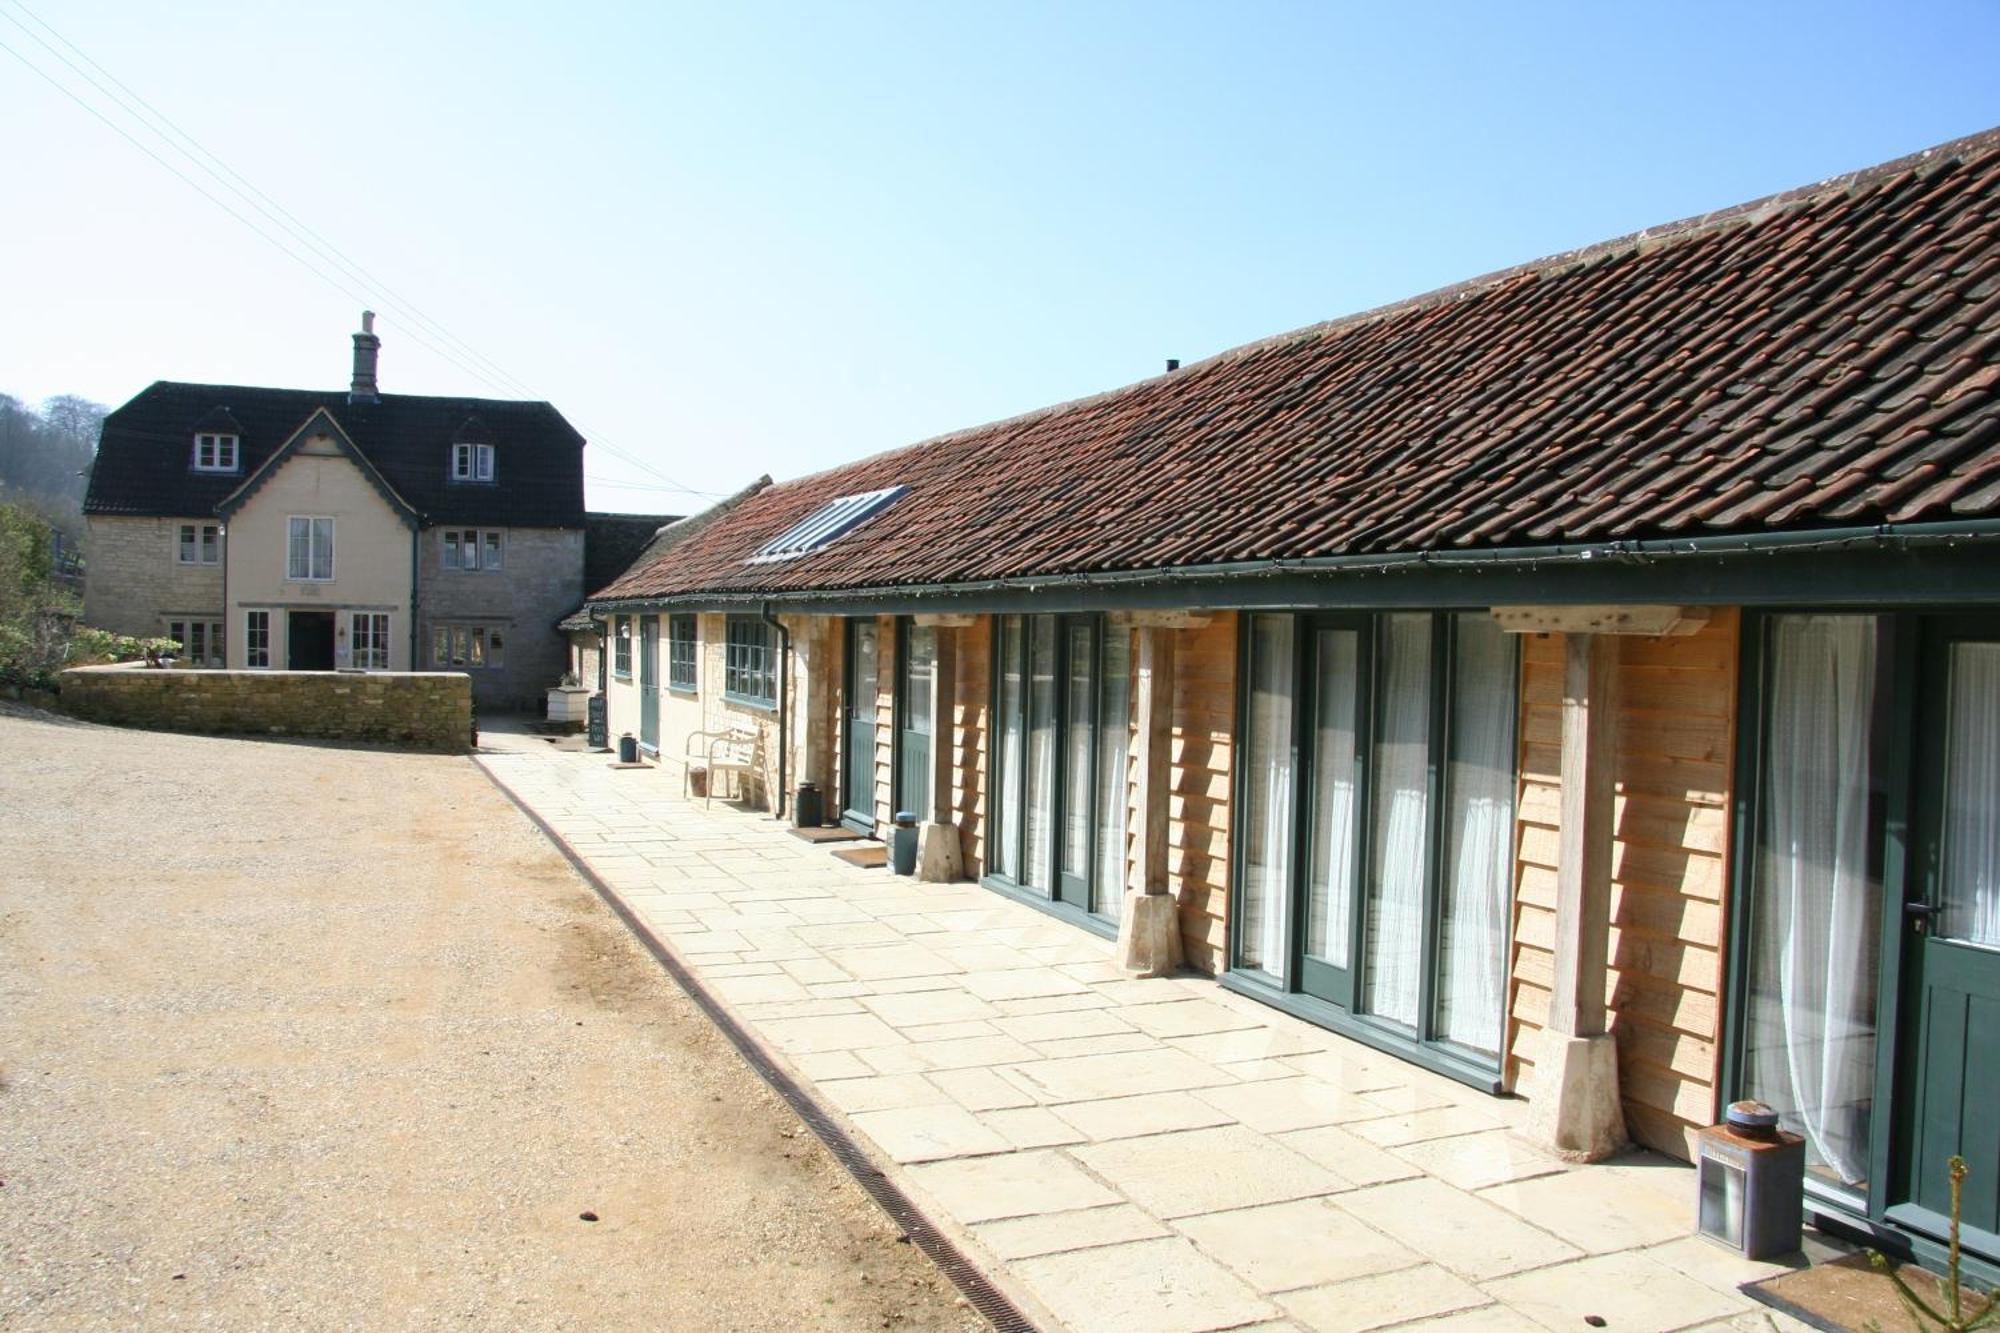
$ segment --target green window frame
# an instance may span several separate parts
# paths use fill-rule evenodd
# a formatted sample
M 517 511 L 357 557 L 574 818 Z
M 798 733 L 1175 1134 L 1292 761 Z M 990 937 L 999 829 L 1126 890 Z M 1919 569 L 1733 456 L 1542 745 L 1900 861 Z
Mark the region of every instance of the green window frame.
M 667 688 L 674 691 L 692 693 L 698 689 L 697 627 L 695 614 L 672 614 L 667 619 Z
M 745 615 L 730 615 L 726 623 L 724 696 L 729 701 L 757 708 L 772 709 L 776 707 L 776 654 L 770 625 L 759 618 Z

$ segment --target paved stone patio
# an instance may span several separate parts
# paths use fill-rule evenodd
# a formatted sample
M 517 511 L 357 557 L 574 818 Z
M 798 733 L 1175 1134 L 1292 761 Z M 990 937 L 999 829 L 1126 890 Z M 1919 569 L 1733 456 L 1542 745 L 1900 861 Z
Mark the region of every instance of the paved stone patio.
M 1792 1330 L 1806 1327 L 1757 1305 L 1735 1287 L 1780 1269 L 1741 1261 L 1691 1234 L 1693 1172 L 1647 1152 L 1573 1169 L 1512 1137 L 1523 1103 L 1489 1097 L 1224 991 L 1204 977 L 1127 980 L 1112 963 L 1111 944 L 972 884 L 938 885 L 847 866 L 766 816 L 681 799 L 679 779 L 659 770 L 613 770 L 604 755 L 564 750 L 524 735 L 490 732 L 479 762 L 546 820 L 756 1034 L 840 1113 L 942 1225 L 956 1224 L 999 1282 L 1077 1333 L 1387 1328 L 1579 1330 L 1595 1314 L 1614 1330 Z

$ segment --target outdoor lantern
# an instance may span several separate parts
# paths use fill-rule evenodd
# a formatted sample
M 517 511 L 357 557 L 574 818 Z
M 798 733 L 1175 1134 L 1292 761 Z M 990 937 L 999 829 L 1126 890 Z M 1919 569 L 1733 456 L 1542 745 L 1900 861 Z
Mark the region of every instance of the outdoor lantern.
M 1778 1129 L 1778 1112 L 1758 1101 L 1739 1101 L 1728 1106 L 1724 1124 L 1700 1131 L 1697 1159 L 1698 1185 L 1698 1232 L 1752 1259 L 1767 1259 L 1795 1252 L 1800 1248 L 1805 1152 L 1803 1138 Z

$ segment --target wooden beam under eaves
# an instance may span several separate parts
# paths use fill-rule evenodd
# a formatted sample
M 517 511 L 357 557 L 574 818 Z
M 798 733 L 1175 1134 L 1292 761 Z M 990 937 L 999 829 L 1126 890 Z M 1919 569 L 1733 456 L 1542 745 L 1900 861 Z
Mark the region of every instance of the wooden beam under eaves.
M 916 626 L 922 627 L 945 628 L 971 628 L 977 623 L 978 617 L 970 613 L 917 613 L 912 618 Z
M 1705 608 L 1668 605 L 1580 605 L 1576 606 L 1509 606 L 1492 608 L 1491 614 L 1503 631 L 1520 634 L 1535 633 L 1591 634 L 1645 636 L 1682 636 L 1696 633 L 1708 623 L 1709 613 Z

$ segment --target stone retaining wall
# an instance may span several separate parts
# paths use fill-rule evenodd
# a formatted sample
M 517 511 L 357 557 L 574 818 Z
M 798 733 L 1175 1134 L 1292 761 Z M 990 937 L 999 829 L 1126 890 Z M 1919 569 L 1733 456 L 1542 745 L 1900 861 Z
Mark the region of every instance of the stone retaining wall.
M 73 716 L 107 724 L 203 734 L 271 735 L 347 741 L 380 742 L 439 752 L 462 752 L 470 748 L 472 720 L 471 685 L 466 673 L 359 673 L 138 669 L 116 666 L 75 668 L 60 673 L 62 707 Z

